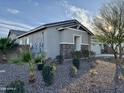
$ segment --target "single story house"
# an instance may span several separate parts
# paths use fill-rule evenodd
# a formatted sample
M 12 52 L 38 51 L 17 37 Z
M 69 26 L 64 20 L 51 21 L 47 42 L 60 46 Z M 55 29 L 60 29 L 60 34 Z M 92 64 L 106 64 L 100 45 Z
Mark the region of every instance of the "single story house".
M 72 52 L 75 51 L 89 50 L 91 50 L 91 35 L 93 35 L 91 31 L 90 31 L 84 26 L 79 22 L 76 20 L 66 20 L 68 21 L 63 21 L 52 23 L 46 24 L 33 29 L 30 31 L 19 36 L 18 37 L 18 41 L 20 45 L 30 45 L 32 53 L 35 54 L 41 53 L 42 52 L 46 52 L 48 58 L 49 57 L 54 58 L 58 55 L 63 55 L 63 57 L 67 59 L 72 57 Z

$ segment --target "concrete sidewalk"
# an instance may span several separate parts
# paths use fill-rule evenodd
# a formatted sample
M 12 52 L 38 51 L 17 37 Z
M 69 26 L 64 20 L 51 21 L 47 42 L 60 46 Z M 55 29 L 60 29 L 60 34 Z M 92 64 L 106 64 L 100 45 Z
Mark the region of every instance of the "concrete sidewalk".
M 114 55 L 112 54 L 98 54 L 100 55 L 95 55 L 95 57 L 105 57 L 109 58 L 110 57 L 114 57 Z M 124 58 L 124 54 L 122 57 Z
M 95 55 L 95 57 L 114 57 L 114 55 L 112 54 L 98 54 L 100 55 Z

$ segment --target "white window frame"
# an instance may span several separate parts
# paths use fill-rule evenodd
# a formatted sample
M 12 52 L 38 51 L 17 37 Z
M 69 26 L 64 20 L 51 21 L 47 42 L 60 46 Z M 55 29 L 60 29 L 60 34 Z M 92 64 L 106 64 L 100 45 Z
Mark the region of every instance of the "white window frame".
M 19 43 L 21 46 L 22 44 L 22 40 L 20 38 Z
M 28 37 L 27 38 L 26 40 L 28 41 L 25 43 L 29 45 L 30 43 L 30 41 Z

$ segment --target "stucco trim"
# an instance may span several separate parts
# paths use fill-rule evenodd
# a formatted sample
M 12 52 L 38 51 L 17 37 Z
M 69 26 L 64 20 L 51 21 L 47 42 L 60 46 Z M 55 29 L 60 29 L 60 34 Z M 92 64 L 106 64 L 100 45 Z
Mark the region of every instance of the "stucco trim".
M 86 43 L 85 43 L 81 43 L 81 45 L 90 45 Z
M 60 42 L 60 44 L 75 44 L 72 42 Z
M 73 44 L 75 43 L 69 42 L 60 42 L 60 44 Z M 81 45 L 90 45 L 86 43 L 85 43 L 81 43 Z

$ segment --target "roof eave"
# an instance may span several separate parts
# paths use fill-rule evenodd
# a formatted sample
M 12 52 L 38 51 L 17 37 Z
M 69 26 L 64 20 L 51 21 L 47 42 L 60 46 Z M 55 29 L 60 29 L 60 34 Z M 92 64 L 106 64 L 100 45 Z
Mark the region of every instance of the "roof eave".
M 47 28 L 50 27 L 58 26 L 64 24 L 68 24 L 74 22 L 75 22 L 81 25 L 83 29 L 84 28 L 88 34 L 93 35 L 93 33 L 84 26 L 78 21 L 74 19 L 75 20 L 71 20 L 59 22 L 57 23 L 58 22 L 54 23 L 43 25 L 31 30 L 31 31 L 23 34 L 17 37 L 18 38 L 20 38 L 28 35 L 39 31 Z
M 29 32 L 23 34 L 17 37 L 17 39 L 18 39 L 31 34 L 39 31 L 39 30 L 43 30 L 47 28 L 48 27 L 44 27 L 40 28 L 36 28 L 32 30 Z

